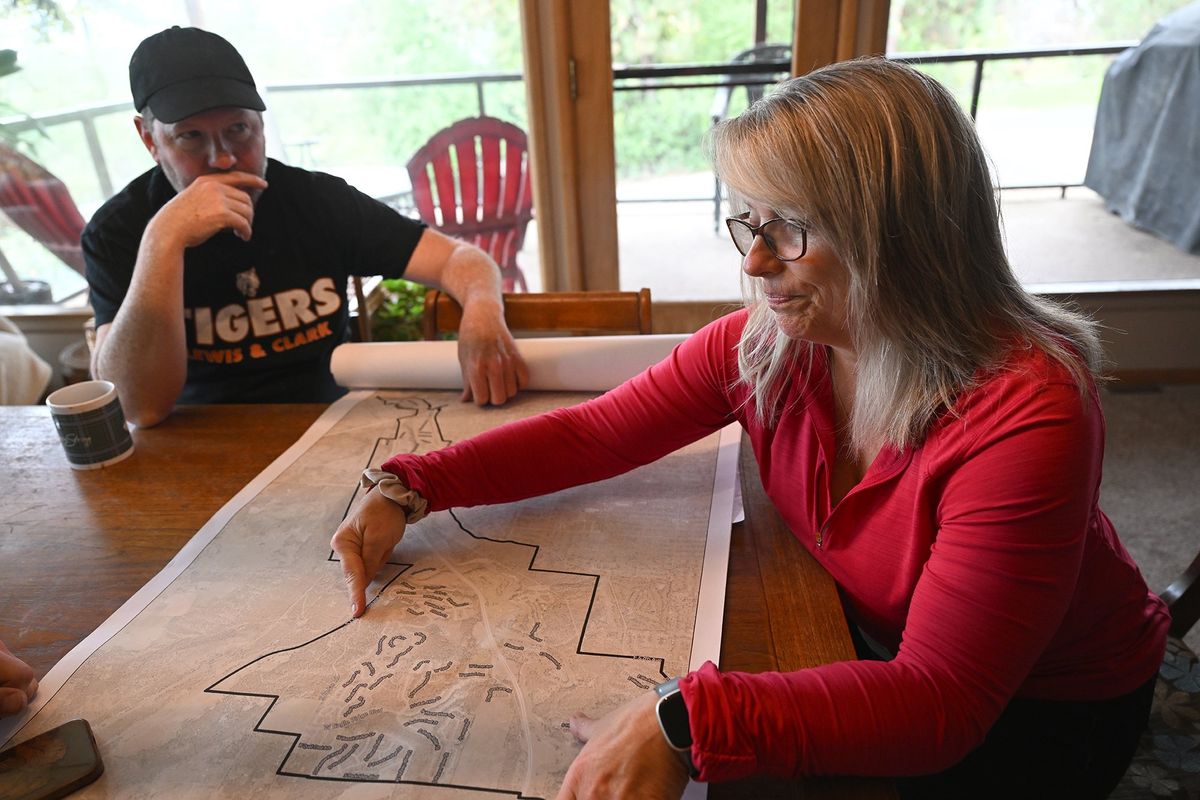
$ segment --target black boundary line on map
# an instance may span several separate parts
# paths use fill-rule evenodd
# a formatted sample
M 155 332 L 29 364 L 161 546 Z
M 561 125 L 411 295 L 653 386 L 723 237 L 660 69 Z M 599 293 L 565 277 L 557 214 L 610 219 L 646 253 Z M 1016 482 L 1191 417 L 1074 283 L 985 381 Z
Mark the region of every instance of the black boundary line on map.
M 531 548 L 533 552 L 526 571 L 593 578 L 593 583 L 591 595 L 576 649 L 577 655 L 627 659 L 658 663 L 658 670 L 664 681 L 668 679 L 665 673 L 665 658 L 656 657 L 627 654 L 586 651 L 582 648 L 598 591 L 599 583 L 602 577 L 598 574 L 561 570 L 537 568 L 534 564 L 540 551 L 541 546 L 512 540 L 501 540 L 476 534 L 467 528 L 453 509 L 446 509 L 462 531 L 475 539 L 497 543 L 516 545 Z
M 276 775 L 334 782 L 424 786 L 428 787 L 464 790 L 511 796 L 523 800 L 545 800 L 516 790 L 412 780 L 369 780 L 331 776 L 318 776 L 287 771 L 283 768 L 298 744 L 303 733 L 261 727 L 281 696 L 273 694 L 214 689 L 218 685 L 262 660 L 282 653 L 301 649 L 350 625 L 355 619 L 351 619 L 332 629 L 301 644 L 276 650 L 259 656 L 216 681 L 203 691 L 207 693 L 267 699 L 271 701 L 253 728 L 253 732 L 292 736 L 292 741 L 276 770 Z M 463 532 L 477 540 L 528 547 L 533 551 L 526 571 L 593 578 L 593 586 L 576 649 L 576 655 L 657 662 L 659 674 L 666 680 L 665 658 L 617 653 L 609 653 L 585 651 L 583 646 L 602 575 L 589 573 L 538 568 L 534 566 L 541 546 L 512 540 L 501 540 L 476 534 L 467 528 L 453 509 L 447 509 L 448 513 Z M 392 584 L 414 565 L 410 563 L 387 561 L 386 564 L 401 567 L 397 574 L 387 581 L 367 604 L 368 609 Z M 453 443 L 444 438 L 438 416 L 442 406 L 434 408 L 430 404 L 438 436 L 447 444 Z M 342 515 L 343 521 L 358 496 L 361 487 L 356 487 Z M 378 437 L 367 464 L 372 462 L 382 442 L 389 441 L 388 437 Z M 395 434 L 390 440 L 398 439 L 402 418 L 397 418 Z M 326 561 L 340 562 L 332 550 Z M 429 403 L 423 397 L 408 395 L 413 398 Z

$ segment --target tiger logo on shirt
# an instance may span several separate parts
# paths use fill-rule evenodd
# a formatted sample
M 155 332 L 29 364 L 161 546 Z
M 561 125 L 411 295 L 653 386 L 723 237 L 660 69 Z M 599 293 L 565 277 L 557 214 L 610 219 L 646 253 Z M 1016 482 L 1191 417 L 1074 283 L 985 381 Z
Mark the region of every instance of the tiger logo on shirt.
M 236 275 L 236 287 L 246 298 L 256 298 L 261 282 L 256 272 L 256 268 L 252 267 L 251 268 Z

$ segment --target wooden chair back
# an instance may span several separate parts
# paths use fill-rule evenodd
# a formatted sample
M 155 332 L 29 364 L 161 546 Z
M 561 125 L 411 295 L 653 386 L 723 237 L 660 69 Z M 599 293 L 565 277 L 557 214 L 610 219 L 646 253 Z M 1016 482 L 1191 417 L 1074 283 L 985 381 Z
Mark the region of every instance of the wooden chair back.
M 457 121 L 434 135 L 407 163 L 414 203 L 422 220 L 444 233 L 467 241 L 487 252 L 500 267 L 505 291 L 527 290 L 524 276 L 515 258 L 524 243 L 526 229 L 532 217 L 533 193 L 530 179 L 527 134 L 514 125 L 492 117 L 474 117 Z
M 514 333 L 535 332 L 577 335 L 604 334 L 649 334 L 651 330 L 651 301 L 649 288 L 634 292 L 600 292 L 504 293 L 505 317 L 509 327 Z M 446 333 L 457 332 L 463 310 L 455 300 L 443 292 L 432 290 L 426 294 L 422 322 L 424 339 L 434 340 Z

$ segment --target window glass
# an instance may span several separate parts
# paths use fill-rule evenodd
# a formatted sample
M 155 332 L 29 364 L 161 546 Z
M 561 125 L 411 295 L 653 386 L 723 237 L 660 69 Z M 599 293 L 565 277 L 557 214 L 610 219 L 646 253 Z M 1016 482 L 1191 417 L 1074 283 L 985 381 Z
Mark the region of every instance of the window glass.
M 745 87 L 718 89 L 723 76 L 716 74 L 663 79 L 657 83 L 705 84 L 696 88 L 645 87 L 649 80 L 622 78 L 622 68 L 657 65 L 670 66 L 705 64 L 718 69 L 755 45 L 760 23 L 763 43 L 790 44 L 793 30 L 793 3 L 787 0 L 765 2 L 765 18 L 759 20 L 756 0 L 662 0 L 653 3 L 614 0 L 610 3 L 615 86 L 614 109 L 621 289 L 649 287 L 655 300 L 727 299 L 739 296 L 739 257 L 722 223 L 728 209 L 715 201 L 716 185 L 702 142 L 715 117 L 740 113 L 748 101 Z
M 983 66 L 977 109 L 977 128 L 993 164 L 995 181 L 1002 187 L 1001 202 L 1010 260 L 1019 278 L 1029 286 L 1080 281 L 1135 281 L 1143 289 L 1147 280 L 1196 277 L 1196 265 L 1183 252 L 1137 231 L 1107 213 L 1105 200 L 1081 185 L 1086 173 L 1100 95 L 1106 73 L 1116 54 L 1102 54 L 987 60 Z M 1026 50 L 1128 44 L 1139 42 L 1158 20 L 1187 4 L 1185 0 L 895 0 L 890 4 L 889 55 L 967 50 Z M 975 74 L 974 63 L 919 65 L 953 90 L 964 108 L 970 108 Z
M 984 67 L 977 114 L 978 129 L 994 163 L 998 184 L 1005 186 L 1080 184 L 1084 175 L 1099 96 L 1105 71 L 1114 57 L 1110 54 L 1031 58 L 988 61 Z M 1135 42 L 1148 32 L 1157 19 L 1186 4 L 1184 0 L 1040 0 L 903 0 L 891 3 L 888 42 L 888 55 L 967 50 L 1022 50 Z M 975 65 L 968 61 L 951 64 L 925 64 L 920 67 L 953 90 L 965 109 L 970 107 Z
M 1186 0 L 1002 0 L 891 0 L 888 36 L 888 53 L 976 49 L 1022 48 L 1134 40 L 1140 39 L 1160 17 L 1187 4 Z
M 20 149 L 59 177 L 68 187 L 85 220 L 110 194 L 153 165 L 133 130 L 127 71 L 130 54 L 144 37 L 174 24 L 198 26 L 223 35 L 241 52 L 267 101 L 267 154 L 291 164 L 341 175 L 365 192 L 392 201 L 411 214 L 406 161 L 435 132 L 461 118 L 486 113 L 527 129 L 518 5 L 510 0 L 441 0 L 437 3 L 385 0 L 332 3 L 309 0 L 176 0 L 110 0 L 106 3 L 31 1 L 0 4 L 0 49 L 16 49 L 19 71 L 0 78 L 0 122 L 22 124 L 20 115 L 56 118 L 43 124 L 45 134 L 20 133 Z M 84 287 L 84 281 L 40 244 L 0 214 L 0 248 L 24 277 L 51 280 L 57 300 Z M 535 233 L 530 231 L 518 261 L 532 288 L 540 284 Z M 322 88 L 311 85 L 395 77 L 401 86 Z M 88 147 L 82 121 L 93 118 L 104 165 L 98 165 Z

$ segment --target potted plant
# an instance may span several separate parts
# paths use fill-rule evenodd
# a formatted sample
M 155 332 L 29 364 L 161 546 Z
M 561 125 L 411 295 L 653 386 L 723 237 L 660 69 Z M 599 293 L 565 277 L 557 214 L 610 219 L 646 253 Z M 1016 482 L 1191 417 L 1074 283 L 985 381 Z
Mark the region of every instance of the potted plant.
M 425 287 L 403 279 L 388 279 L 381 282 L 380 287 L 383 293 L 383 302 L 373 316 L 371 327 L 373 341 L 416 341 L 422 338 L 421 322 L 423 311 L 425 292 Z

